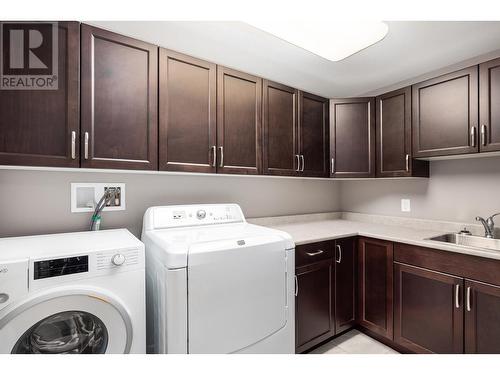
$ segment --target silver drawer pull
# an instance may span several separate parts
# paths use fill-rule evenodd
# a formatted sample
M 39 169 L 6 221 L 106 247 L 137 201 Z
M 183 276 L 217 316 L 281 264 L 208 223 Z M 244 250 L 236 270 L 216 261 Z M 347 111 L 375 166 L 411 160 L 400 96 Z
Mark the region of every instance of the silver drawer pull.
M 87 159 L 89 158 L 89 134 L 90 133 L 86 132 L 84 134 L 84 158 Z
M 487 136 L 486 132 L 487 130 L 485 125 L 481 125 L 481 142 L 482 146 L 486 146 L 487 144 Z
M 336 249 L 337 248 L 339 253 L 339 257 L 338 260 L 335 261 L 340 264 L 342 259 L 342 250 L 340 245 L 336 245 Z
M 409 154 L 406 154 L 405 161 L 406 172 L 409 172 Z
M 224 155 L 223 146 L 219 146 L 220 154 L 220 160 L 219 167 L 223 167 L 224 165 Z
M 216 146 L 214 145 L 212 146 L 211 147 L 212 157 L 212 161 L 211 165 L 212 167 L 216 167 L 216 163 L 217 155 Z
M 456 285 L 455 286 L 455 306 L 457 309 L 460 308 L 459 296 L 460 290 L 460 285 L 458 284 Z
M 298 296 L 298 289 L 299 291 L 298 283 L 298 279 L 296 275 L 295 276 L 295 296 Z
M 76 133 L 77 132 L 73 131 L 71 133 L 71 158 L 74 159 L 76 158 Z
M 471 147 L 476 147 L 476 129 L 473 125 L 470 130 L 470 139 Z
M 335 159 L 333 158 L 331 158 L 331 174 L 334 174 L 335 172 Z
M 304 170 L 304 164 L 305 166 L 304 156 L 302 155 L 300 155 L 300 158 L 302 162 L 302 166 L 300 170 L 302 173 Z
M 316 256 L 321 254 L 325 251 L 321 250 L 319 250 L 315 252 L 307 252 L 305 253 L 309 256 Z
M 297 167 L 295 170 L 297 172 L 301 171 L 300 170 L 300 157 L 297 153 L 295 156 L 296 157 Z
M 466 300 L 466 308 L 469 313 L 471 310 L 471 287 L 467 287 L 466 295 L 467 293 Z

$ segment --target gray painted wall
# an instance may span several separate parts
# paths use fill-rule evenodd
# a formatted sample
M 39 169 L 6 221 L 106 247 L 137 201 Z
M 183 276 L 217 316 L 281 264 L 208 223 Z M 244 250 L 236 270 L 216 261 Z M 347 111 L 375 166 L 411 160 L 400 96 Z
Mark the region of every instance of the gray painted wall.
M 144 211 L 150 206 L 159 205 L 201 203 L 239 203 L 247 217 L 254 217 L 335 211 L 339 210 L 339 183 L 325 180 L 260 177 L 150 174 L 114 173 L 43 171 L 0 170 L 0 237 L 86 230 L 90 219 L 90 213 L 70 213 L 70 182 L 122 182 L 126 184 L 126 211 L 103 213 L 102 228 L 126 227 L 136 235 L 140 235 Z
M 473 222 L 476 215 L 484 216 L 500 211 L 500 158 L 496 157 L 486 158 L 432 161 L 430 165 L 431 179 L 350 181 L 343 181 L 341 185 L 340 194 L 341 207 L 343 211 L 398 216 L 451 221 Z M 401 198 L 409 198 L 411 202 L 411 213 L 401 212 Z

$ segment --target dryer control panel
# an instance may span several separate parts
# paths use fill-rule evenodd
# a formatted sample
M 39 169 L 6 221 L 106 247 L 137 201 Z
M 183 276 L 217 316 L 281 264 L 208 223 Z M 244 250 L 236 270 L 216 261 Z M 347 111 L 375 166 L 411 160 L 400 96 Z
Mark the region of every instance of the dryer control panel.
M 28 293 L 28 269 L 29 259 L 21 259 L 17 260 L 4 262 L 0 262 L 0 311 L 19 297 Z
M 197 226 L 201 225 L 222 224 L 244 222 L 245 219 L 240 207 L 236 204 L 216 204 L 212 205 L 195 205 L 173 206 L 153 207 L 148 210 L 145 215 L 145 223 L 147 230 L 156 229 Z

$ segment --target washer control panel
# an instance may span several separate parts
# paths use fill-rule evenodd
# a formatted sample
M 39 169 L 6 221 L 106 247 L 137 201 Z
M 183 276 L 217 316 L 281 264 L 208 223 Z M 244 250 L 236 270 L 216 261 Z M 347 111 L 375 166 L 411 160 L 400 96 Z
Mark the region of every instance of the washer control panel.
M 243 222 L 246 221 L 239 206 L 235 204 L 222 204 L 220 205 L 198 205 L 174 206 L 154 207 L 150 213 L 153 215 L 153 229 L 169 228 L 189 226 L 193 226 L 213 224 L 219 224 Z

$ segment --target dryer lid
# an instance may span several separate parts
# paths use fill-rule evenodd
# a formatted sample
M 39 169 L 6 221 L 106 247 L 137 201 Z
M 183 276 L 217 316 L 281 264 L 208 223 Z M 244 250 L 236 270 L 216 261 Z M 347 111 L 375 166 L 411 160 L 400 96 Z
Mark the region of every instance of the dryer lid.
M 276 236 L 274 240 L 264 237 L 252 237 L 242 240 L 238 243 L 234 240 L 225 240 L 214 242 L 194 244 L 189 248 L 188 261 L 188 311 L 189 353 L 228 353 L 235 352 L 250 346 L 273 334 L 285 326 L 288 306 L 286 275 L 287 252 L 281 238 Z

